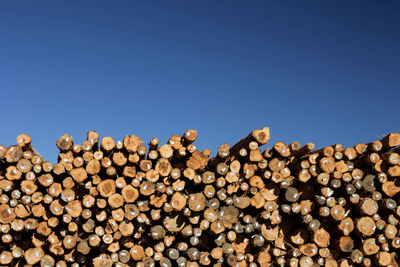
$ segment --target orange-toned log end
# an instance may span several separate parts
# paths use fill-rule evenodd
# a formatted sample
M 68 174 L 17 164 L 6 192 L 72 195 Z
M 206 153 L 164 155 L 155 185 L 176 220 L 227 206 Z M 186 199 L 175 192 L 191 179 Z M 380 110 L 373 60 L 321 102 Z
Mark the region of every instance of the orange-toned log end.
M 64 173 L 65 173 L 65 167 L 61 164 L 57 163 L 59 164 L 55 164 L 53 167 L 53 171 L 56 175 L 60 175 Z
M 116 188 L 115 181 L 112 179 L 108 179 L 101 181 L 97 186 L 97 190 L 100 194 L 101 196 L 105 197 L 109 197 L 112 195 L 116 192 Z
M 354 160 L 357 156 L 357 151 L 352 147 L 348 147 L 350 148 L 346 148 L 344 151 L 344 153 L 349 160 Z
M 115 143 L 112 137 L 104 137 L 103 139 L 102 137 L 101 143 L 101 147 L 104 151 L 109 152 L 113 150 L 115 146 Z
M 127 165 L 124 167 L 123 174 L 123 175 L 127 177 L 134 178 L 136 174 L 136 166 L 131 166 Z
M 385 162 L 391 165 L 395 165 L 399 163 L 400 161 L 400 155 L 398 153 L 394 152 L 389 152 L 383 155 L 383 160 L 384 158 Z
M 249 157 L 250 161 L 255 162 L 259 162 L 263 160 L 264 159 L 262 155 L 260 150 L 258 149 L 254 150 L 251 150 L 250 153 Z M 288 150 L 289 152 L 289 149 Z
M 137 153 L 132 153 L 134 154 L 129 154 L 128 159 L 129 162 L 132 163 L 138 163 L 140 159 L 139 154 Z
M 378 203 L 374 200 L 371 198 L 364 198 L 361 204 L 360 208 L 362 213 L 372 216 L 373 215 L 378 212 Z
M 42 248 L 40 247 L 36 247 L 34 248 L 29 248 L 29 249 L 25 251 L 24 257 L 26 261 L 29 265 L 34 265 L 38 263 L 45 255 L 45 254 Z
M 387 135 L 381 140 L 381 142 L 384 147 L 389 148 L 395 147 L 400 145 L 400 133 L 391 133 Z
M 382 142 L 378 141 L 374 141 L 368 144 L 368 148 L 373 151 L 376 152 L 380 151 L 383 147 L 383 146 Z
M 320 228 L 314 232 L 313 239 L 314 243 L 318 245 L 320 247 L 326 247 L 329 245 L 330 241 L 330 236 L 329 232 L 322 228 Z
M 116 193 L 112 195 L 108 198 L 108 204 L 113 208 L 117 208 L 121 207 L 124 203 L 124 199 L 120 194 Z
M 101 168 L 101 165 L 99 161 L 95 159 L 91 159 L 86 166 L 86 172 L 90 175 L 94 175 L 100 172 Z
M 264 223 L 261 227 L 261 233 L 264 238 L 269 241 L 272 241 L 278 238 L 279 232 L 279 228 L 278 226 L 274 228 L 270 229 L 267 228 L 265 224 Z
M 149 181 L 145 181 L 140 184 L 140 194 L 145 196 L 149 196 L 153 194 L 155 191 L 155 184 L 153 182 Z
M 76 218 L 80 216 L 82 212 L 82 206 L 80 201 L 78 200 L 74 200 L 70 202 L 69 201 L 65 208 L 68 214 L 72 216 L 74 218 Z
M 356 152 L 361 155 L 365 153 L 367 150 L 368 145 L 367 145 L 363 143 L 359 143 L 357 144 L 356 144 L 354 148 L 355 148 Z
M 56 143 L 57 147 L 62 151 L 67 151 L 72 150 L 73 146 L 73 138 L 67 134 L 64 134 L 64 135 L 60 137 L 58 141 Z
M 188 129 L 188 131 L 187 129 L 183 135 L 184 140 L 186 144 L 190 144 L 194 142 L 197 138 L 198 135 L 197 130 L 193 129 Z
M 182 146 L 182 137 L 178 135 L 172 135 L 168 141 L 168 144 L 172 146 L 171 147 L 175 150 L 177 150 L 181 148 Z
M 132 134 L 130 135 L 128 137 L 128 135 L 124 137 L 123 144 L 124 148 L 130 153 L 133 153 L 137 151 L 138 146 L 142 144 L 143 142 L 140 138 Z
M 344 218 L 340 223 L 338 227 L 343 233 L 345 235 L 349 235 L 354 229 L 354 223 L 352 219 L 350 218 Z
M 270 266 L 271 262 L 272 259 L 270 254 L 269 254 L 267 250 L 263 250 L 265 251 L 260 252 L 257 257 L 257 260 L 261 267 L 262 266 Z
M 173 156 L 173 152 L 174 152 L 172 147 L 170 146 L 172 145 L 166 144 L 162 146 L 161 146 L 158 151 L 161 157 L 164 158 L 168 159 L 172 157 Z
M 20 134 L 20 136 L 19 134 L 17 138 L 16 142 L 17 140 L 17 145 L 21 147 L 24 147 L 31 144 L 32 140 L 30 136 L 25 134 Z
M 301 145 L 300 142 L 296 141 L 294 141 L 290 143 L 288 147 L 290 148 L 291 152 L 295 152 L 301 149 Z
M 179 192 L 175 192 L 171 199 L 171 205 L 175 210 L 179 211 L 183 209 L 186 205 L 187 201 L 186 197 L 181 193 Z
M 365 255 L 370 256 L 368 255 L 372 255 L 378 253 L 378 252 L 380 248 L 378 245 L 376 240 L 374 239 L 376 238 L 370 238 L 363 240 L 362 247 Z
M 382 186 L 382 191 L 387 195 L 390 197 L 392 197 L 396 195 L 396 194 L 400 192 L 400 186 L 399 186 L 394 182 L 396 181 L 386 181 Z
M 318 252 L 318 247 L 313 243 L 308 243 L 300 246 L 300 252 L 304 255 L 311 257 L 315 256 Z
M 301 169 L 298 174 L 298 177 L 299 181 L 303 182 L 304 183 L 308 181 L 310 178 L 311 180 L 311 175 L 309 171 L 307 170 L 309 169 Z
M 23 172 L 21 173 L 26 173 L 30 171 L 31 171 L 31 170 L 33 166 L 30 160 L 26 159 L 20 159 L 17 164 L 17 167 L 18 171 Z
M 366 236 L 370 236 L 374 234 L 376 226 L 375 221 L 370 217 L 366 217 L 368 216 L 364 217 L 363 217 L 357 220 L 356 224 L 356 228 L 362 235 Z
M 170 163 L 167 159 L 163 158 L 161 158 L 157 163 L 155 167 L 155 171 L 157 171 L 160 176 L 164 177 L 169 175 L 172 170 L 172 167 Z
M 335 162 L 333 157 L 323 157 L 319 162 L 319 166 L 323 172 L 324 171 L 326 173 L 333 173 L 333 172 L 335 168 Z
M 77 251 L 82 254 L 85 255 L 89 254 L 89 253 L 91 249 L 87 241 L 85 240 L 83 240 L 79 242 L 77 246 Z
M 313 150 L 315 149 L 315 144 L 313 143 L 308 143 L 306 144 L 302 147 L 297 150 L 293 151 L 293 154 L 296 156 L 300 157 L 309 153 Z
M 191 168 L 195 170 L 201 170 L 205 168 L 207 166 L 209 158 L 205 156 L 205 155 L 198 151 L 195 151 L 186 163 L 188 168 Z
M 378 253 L 376 257 L 378 262 L 380 266 L 388 266 L 390 265 L 392 261 L 392 257 L 390 253 L 385 251 L 382 251 Z
M 121 222 L 119 226 L 119 228 L 118 228 L 122 235 L 123 236 L 128 236 L 132 235 L 133 231 L 134 231 L 134 227 L 132 223 L 130 222 Z
M 207 202 L 205 196 L 201 193 L 195 193 L 197 194 L 192 194 L 189 196 L 188 205 L 189 209 L 193 211 L 200 211 L 205 209 Z
M 339 249 L 343 252 L 351 252 L 353 250 L 354 246 L 354 241 L 351 237 L 347 236 L 341 236 L 339 239 L 339 245 L 338 243 Z
M 93 145 L 98 143 L 100 138 L 98 133 L 95 131 L 91 131 L 87 132 L 87 140 Z
M 124 153 L 120 152 L 115 152 L 114 154 L 113 152 L 112 159 L 113 163 L 117 166 L 120 167 L 124 166 L 127 162 L 129 160 L 125 157 Z
M 82 168 L 76 168 L 71 170 L 70 173 L 72 177 L 76 182 L 81 183 L 87 178 L 87 173 L 85 169 L 81 167 Z
M 136 261 L 138 261 L 144 258 L 145 257 L 145 253 L 143 247 L 139 245 L 133 245 L 135 246 L 131 247 L 130 252 L 131 257 Z
M 270 137 L 270 131 L 269 127 L 263 127 L 265 128 L 255 130 L 251 133 L 252 137 L 260 144 L 258 145 L 263 145 L 267 143 L 269 141 Z
M 12 222 L 16 217 L 16 215 L 13 208 L 12 208 L 7 204 L 1 204 L 0 207 L 0 223 L 6 224 Z
M 229 156 L 230 145 L 226 143 L 223 144 L 218 147 L 218 152 L 217 154 L 219 158 L 223 159 Z
M 7 162 L 10 163 L 14 163 L 18 162 L 21 158 L 23 154 L 21 147 L 17 146 L 9 146 L 5 152 L 4 156 Z
M 131 185 L 125 185 L 127 186 L 123 187 L 121 193 L 125 201 L 125 202 L 130 203 L 134 202 L 139 197 L 139 193 L 138 190 Z
M 390 177 L 399 177 L 400 175 L 400 166 L 398 165 L 394 165 L 396 166 L 392 166 L 388 168 L 387 173 Z
M 210 157 L 212 153 L 210 149 L 208 148 L 206 148 L 202 150 L 201 153 L 207 157 Z
M 94 267 L 113 266 L 113 262 L 111 258 L 106 254 L 103 253 L 98 256 L 94 258 L 93 257 L 92 263 Z
M 273 148 L 277 153 L 283 157 L 287 157 L 290 156 L 291 152 L 291 151 L 287 145 L 285 143 L 281 142 L 278 142 L 274 144 Z

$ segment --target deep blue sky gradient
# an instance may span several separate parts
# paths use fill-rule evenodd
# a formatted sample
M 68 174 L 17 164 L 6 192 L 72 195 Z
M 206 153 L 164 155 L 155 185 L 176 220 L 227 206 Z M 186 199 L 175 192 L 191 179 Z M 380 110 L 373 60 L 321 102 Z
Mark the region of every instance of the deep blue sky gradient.
M 165 143 L 170 135 L 183 133 L 185 129 L 196 128 L 200 134 L 197 144 L 200 149 L 208 147 L 215 153 L 219 144 L 226 142 L 233 144 L 252 130 L 266 125 L 271 128 L 271 143 L 281 140 L 288 143 L 295 140 L 302 143 L 313 142 L 319 147 L 339 143 L 349 146 L 361 142 L 369 142 L 387 133 L 400 130 L 400 1 L 123 1 L 0 1 L 0 102 L 1 108 L 0 143 L 8 146 L 14 143 L 19 132 L 32 135 L 35 148 L 47 159 L 54 162 L 57 154 L 55 143 L 59 136 L 69 132 L 79 144 L 83 141 L 88 130 L 96 130 L 102 135 L 122 139 L 125 134 L 136 134 L 147 142 L 153 137 L 158 137 Z

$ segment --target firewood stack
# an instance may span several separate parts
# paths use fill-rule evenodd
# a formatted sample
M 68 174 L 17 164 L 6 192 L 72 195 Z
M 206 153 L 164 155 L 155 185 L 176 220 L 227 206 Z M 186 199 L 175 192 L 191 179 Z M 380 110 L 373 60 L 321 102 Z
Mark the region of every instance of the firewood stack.
M 400 248 L 399 222 L 400 218 L 400 133 L 385 135 L 381 140 L 346 148 L 339 144 L 315 150 L 313 142 L 301 146 L 297 141 L 289 144 L 278 142 L 269 148 L 261 148 L 270 140 L 269 127 L 253 131 L 235 145 L 222 144 L 213 158 L 209 149 L 198 151 L 194 143 L 197 138 L 197 130 L 187 130 L 182 136 L 174 135 L 162 146 L 157 138 L 151 139 L 147 146 L 135 135 L 126 136 L 122 142 L 109 137 L 100 138 L 96 132 L 88 132 L 86 141 L 79 145 L 67 133 L 55 143 L 59 149 L 58 164 L 52 165 L 33 149 L 30 136 L 22 134 L 17 137 L 17 144 L 9 147 L 0 146 L 0 266 L 205 266 L 342 266 L 399 266 Z

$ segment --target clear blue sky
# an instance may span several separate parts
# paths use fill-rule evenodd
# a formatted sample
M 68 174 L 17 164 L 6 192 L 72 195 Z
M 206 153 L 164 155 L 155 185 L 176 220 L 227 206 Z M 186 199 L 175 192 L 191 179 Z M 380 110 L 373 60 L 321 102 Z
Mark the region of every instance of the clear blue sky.
M 400 1 L 216 1 L 0 1 L 0 100 L 1 106 L 0 143 L 8 146 L 15 143 L 16 136 L 20 133 L 31 134 L 35 148 L 47 159 L 54 162 L 57 156 L 56 139 L 65 133 L 70 133 L 79 144 L 83 141 L 88 130 L 96 130 L 103 136 L 111 136 L 121 140 L 125 134 L 136 134 L 147 142 L 151 137 L 159 137 L 164 143 L 170 135 L 183 133 L 184 129 L 195 128 L 199 131 L 198 148 L 208 147 L 215 153 L 219 144 L 226 142 L 232 144 L 249 133 L 252 129 L 271 126 L 271 142 L 284 141 L 314 142 L 318 148 L 340 142 L 347 146 L 370 141 L 389 132 L 400 131 Z

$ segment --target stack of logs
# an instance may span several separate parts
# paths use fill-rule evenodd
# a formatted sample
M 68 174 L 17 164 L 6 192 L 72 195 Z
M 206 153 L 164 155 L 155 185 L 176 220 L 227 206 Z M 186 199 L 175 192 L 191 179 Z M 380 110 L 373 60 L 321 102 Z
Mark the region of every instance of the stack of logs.
M 17 144 L 9 147 L 0 146 L 0 265 L 5 266 L 210 266 L 330 266 L 399 266 L 400 244 L 399 222 L 400 218 L 400 133 L 385 135 L 381 140 L 345 148 L 339 143 L 315 151 L 313 142 L 306 144 L 277 142 L 271 148 L 261 149 L 269 140 L 269 127 L 253 131 L 235 145 L 222 144 L 213 158 L 209 149 L 198 151 L 194 143 L 197 137 L 196 130 L 187 130 L 182 136 L 174 135 L 162 146 L 157 138 L 151 139 L 147 147 L 136 135 L 125 136 L 124 141 L 115 141 L 110 137 L 99 138 L 97 132 L 88 132 L 86 141 L 79 145 L 67 133 L 56 142 L 59 149 L 58 163 L 53 165 L 34 150 L 29 135 L 22 134 L 17 137 Z

